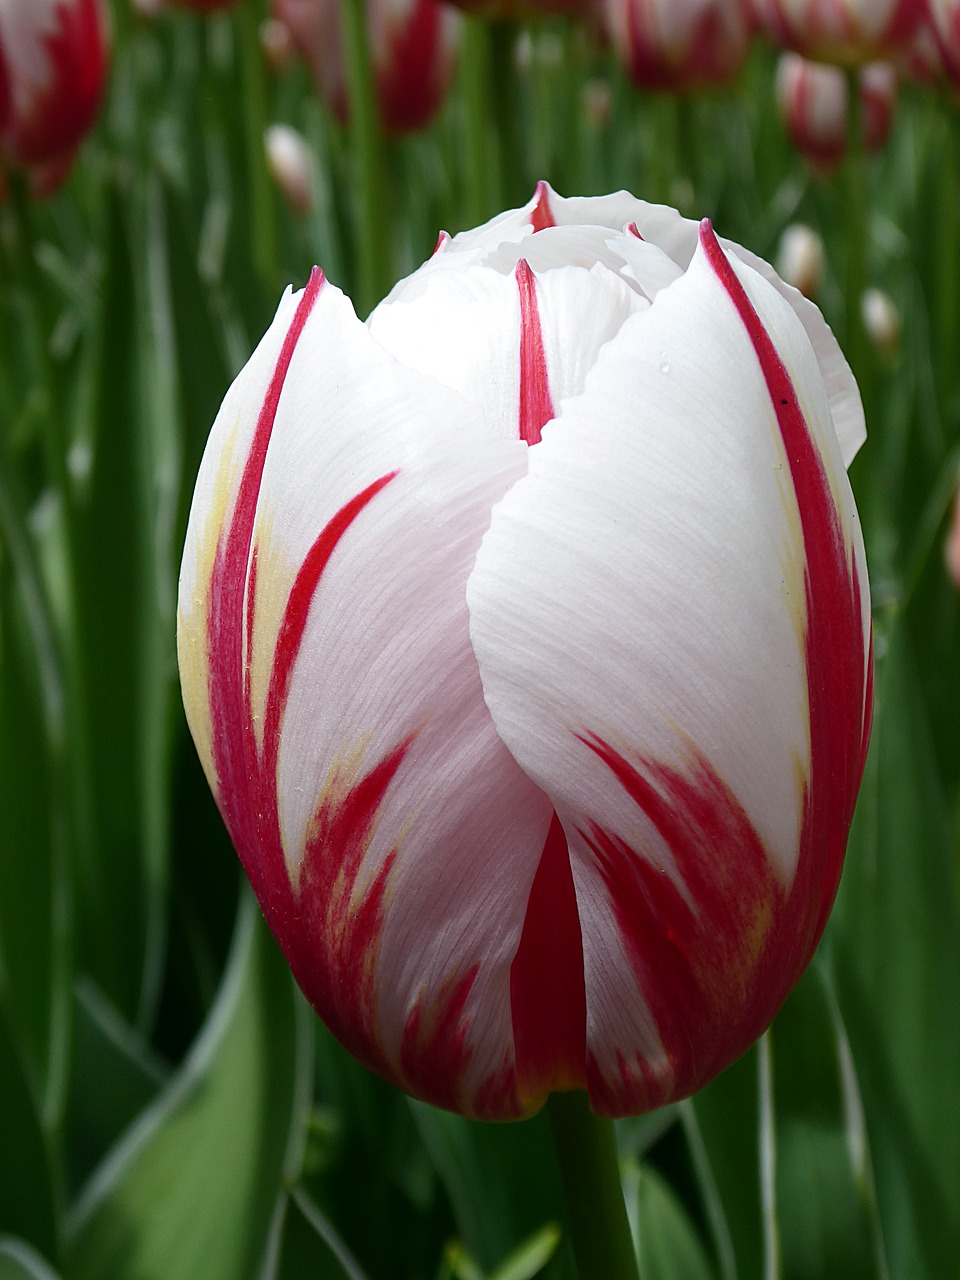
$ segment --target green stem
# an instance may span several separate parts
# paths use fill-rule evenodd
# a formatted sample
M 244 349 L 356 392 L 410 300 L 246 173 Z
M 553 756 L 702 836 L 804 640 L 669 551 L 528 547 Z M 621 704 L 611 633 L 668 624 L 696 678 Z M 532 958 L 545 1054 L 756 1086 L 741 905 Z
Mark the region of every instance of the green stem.
M 861 394 L 869 420 L 872 355 L 863 323 L 862 300 L 867 278 L 867 250 L 869 217 L 864 127 L 858 69 L 848 71 L 848 123 L 845 200 L 846 208 L 846 355 L 860 386 Z
M 494 128 L 496 114 L 493 104 L 492 86 L 490 24 L 478 18 L 467 18 L 461 68 L 465 105 L 465 171 L 466 177 L 465 226 L 478 226 L 503 207 L 500 177 L 499 141 Z
M 571 1240 L 580 1280 L 638 1280 L 638 1268 L 624 1202 L 613 1121 L 598 1118 L 591 1110 L 585 1092 L 551 1094 L 547 1106 L 557 1151 Z
M 259 279 L 271 299 L 278 288 L 277 240 L 274 195 L 266 163 L 264 138 L 267 124 L 263 58 L 259 37 L 259 13 L 256 5 L 240 5 L 239 18 L 241 25 L 244 108 L 242 115 L 245 129 L 248 170 L 249 209 L 254 261 Z
M 393 282 L 392 228 L 393 211 L 387 188 L 384 146 L 370 55 L 365 0 L 341 0 L 350 105 L 350 129 L 354 152 L 359 168 L 358 192 L 359 197 L 355 303 L 358 314 L 363 318 L 385 294 Z

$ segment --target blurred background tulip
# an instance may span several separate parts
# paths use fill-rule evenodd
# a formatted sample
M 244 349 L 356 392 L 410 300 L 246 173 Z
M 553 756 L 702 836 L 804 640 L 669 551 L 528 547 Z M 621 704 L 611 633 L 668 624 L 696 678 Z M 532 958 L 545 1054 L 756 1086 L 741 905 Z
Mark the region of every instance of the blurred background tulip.
M 808 60 L 796 53 L 782 54 L 777 68 L 776 91 L 780 113 L 792 141 L 820 173 L 827 173 L 839 164 L 847 151 L 849 121 L 848 78 L 840 68 Z M 872 63 L 857 71 L 863 126 L 863 141 L 867 150 L 876 151 L 884 145 L 890 133 L 896 97 L 897 79 L 895 68 L 890 63 Z
M 435 0 L 366 0 L 367 29 L 377 102 L 383 127 L 390 133 L 401 134 L 423 128 L 440 108 L 454 77 L 461 38 L 461 17 L 454 9 Z M 349 91 L 343 42 L 340 0 L 273 0 L 274 15 L 287 27 L 298 50 L 307 63 L 321 97 L 338 118 L 345 121 L 349 113 Z
M 781 238 L 775 263 L 777 272 L 785 282 L 795 287 L 809 299 L 815 300 L 821 285 L 824 267 L 824 248 L 821 236 L 806 224 L 793 223 L 786 228 Z
M 101 0 L 6 0 L 0 7 L 0 167 L 25 173 L 35 193 L 48 195 L 67 176 L 76 148 L 94 123 L 104 93 L 108 59 L 107 15 Z
M 754 0 L 754 10 L 759 28 L 778 43 L 811 59 L 843 65 L 856 65 L 897 53 L 920 25 L 926 13 L 926 0 Z
M 872 287 L 864 291 L 862 302 L 862 314 L 865 331 L 874 348 L 885 358 L 890 359 L 896 354 L 899 348 L 901 335 L 901 319 L 898 309 L 888 293 L 878 287 Z
M 670 92 L 694 91 L 729 81 L 740 69 L 746 56 L 750 37 L 750 23 L 746 0 L 604 0 L 603 11 L 605 25 L 620 59 L 633 81 L 643 89 Z
M 931 20 L 943 61 L 955 85 L 960 86 L 960 0 L 928 0 Z
M 266 130 L 264 141 L 268 167 L 270 172 L 288 205 L 295 214 L 302 216 L 311 210 L 313 203 L 313 162 L 308 145 L 302 134 L 290 126 L 282 124 L 274 124 Z

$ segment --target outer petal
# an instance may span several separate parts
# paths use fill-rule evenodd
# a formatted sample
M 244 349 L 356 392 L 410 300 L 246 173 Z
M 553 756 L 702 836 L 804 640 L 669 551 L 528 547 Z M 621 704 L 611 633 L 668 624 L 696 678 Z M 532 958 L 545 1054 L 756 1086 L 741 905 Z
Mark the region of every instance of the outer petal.
M 208 445 L 190 525 L 181 584 L 180 648 L 188 713 L 225 819 L 270 922 L 302 986 L 327 1023 L 358 1057 L 422 1098 L 472 1113 L 504 1118 L 534 1105 L 517 1082 L 510 1008 L 511 976 L 531 888 L 552 821 L 552 807 L 505 750 L 488 715 L 469 639 L 464 587 L 493 504 L 526 467 L 527 449 L 484 432 L 475 411 L 436 381 L 400 366 L 375 343 L 343 297 L 318 276 L 303 295 L 285 300 L 274 326 L 229 394 Z
M 531 454 L 529 472 L 497 506 L 468 587 L 472 637 L 496 727 L 525 771 L 551 795 L 569 840 L 583 937 L 586 990 L 588 1071 L 593 1106 L 613 1114 L 641 1110 L 691 1091 L 745 1048 L 766 1025 L 813 950 L 833 897 L 862 764 L 868 703 L 868 615 L 862 545 L 815 357 L 794 313 L 760 277 L 724 255 L 710 233 L 685 278 L 661 292 L 603 351 L 579 398 L 568 403 Z

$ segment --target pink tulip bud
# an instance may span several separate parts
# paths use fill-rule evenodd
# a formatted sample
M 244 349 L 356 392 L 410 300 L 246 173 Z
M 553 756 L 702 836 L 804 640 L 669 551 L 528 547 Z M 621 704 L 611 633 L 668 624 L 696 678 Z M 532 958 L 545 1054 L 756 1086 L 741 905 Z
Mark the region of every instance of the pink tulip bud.
M 266 129 L 264 142 L 268 168 L 292 211 L 300 216 L 309 212 L 313 203 L 313 166 L 311 153 L 303 136 L 295 129 L 287 125 L 275 124 Z
M 909 40 L 924 18 L 927 0 L 753 0 L 757 26 L 777 42 L 811 59 L 841 65 L 856 65 L 894 55 Z
M 367 0 L 367 19 L 377 96 L 383 124 L 391 133 L 400 134 L 423 128 L 437 112 L 452 82 L 461 37 L 462 19 L 453 9 L 434 0 Z M 338 119 L 345 120 L 348 114 L 348 91 L 341 30 L 340 0 L 273 0 L 274 13 L 286 26 L 312 73 L 319 92 Z
M 746 0 L 604 0 L 603 12 L 607 29 L 620 60 L 633 80 L 644 89 L 673 92 L 696 90 L 728 81 L 738 72 L 746 56 L 750 37 L 750 21 Z
M 803 224 L 795 223 L 786 228 L 781 239 L 776 262 L 777 271 L 783 280 L 796 288 L 809 299 L 815 299 L 819 291 L 824 269 L 824 248 L 822 239 L 816 231 Z
M 273 325 L 227 395 L 207 443 L 192 506 L 180 579 L 178 649 L 186 713 L 209 781 L 264 912 L 307 996 L 338 1038 L 366 1064 L 415 1096 L 474 1116 L 507 1120 L 537 1111 L 552 1090 L 586 1089 L 598 1114 L 633 1114 L 690 1094 L 743 1052 L 769 1023 L 812 955 L 832 905 L 864 761 L 872 707 L 868 584 L 860 528 L 845 469 L 864 436 L 862 408 L 851 373 L 819 311 L 758 258 L 673 211 L 626 195 L 564 200 L 543 183 L 527 205 L 450 239 L 361 323 L 349 301 L 316 269 L 304 291 L 285 294 Z
M 793 143 L 820 172 L 827 172 L 841 161 L 847 149 L 848 114 L 848 92 L 846 75 L 837 67 L 809 61 L 796 54 L 786 52 L 778 63 L 776 91 L 781 113 Z M 892 123 L 896 91 L 896 72 L 889 63 L 877 63 L 861 68 L 859 78 L 865 147 L 869 150 L 877 150 L 886 142 Z
M 79 143 L 92 126 L 102 99 L 107 69 L 107 21 L 101 0 L 9 0 L 0 6 L 0 168 L 25 170 L 35 193 L 50 193 L 65 177 Z

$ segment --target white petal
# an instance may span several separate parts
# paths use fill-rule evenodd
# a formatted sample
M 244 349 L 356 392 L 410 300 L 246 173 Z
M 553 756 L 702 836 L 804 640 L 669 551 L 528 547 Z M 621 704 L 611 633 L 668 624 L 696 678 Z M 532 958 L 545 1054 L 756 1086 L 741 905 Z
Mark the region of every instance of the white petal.
M 478 407 L 491 434 L 519 439 L 522 311 L 513 260 L 503 270 L 476 265 L 457 272 L 436 272 L 409 294 L 398 294 L 376 308 L 367 322 L 374 339 L 405 364 L 435 377 Z M 578 394 L 603 345 L 617 334 L 627 316 L 647 305 L 646 298 L 622 278 L 601 265 L 583 266 L 554 267 L 537 276 L 536 293 L 549 393 L 555 408 L 565 396 Z M 548 231 L 520 241 L 520 246 L 533 252 Z M 626 253 L 645 252 L 633 237 L 621 237 Z M 626 266 L 625 254 L 611 256 L 614 267 Z M 601 231 L 600 249 L 609 236 Z
M 256 523 L 257 562 L 252 697 L 255 722 L 267 721 L 271 665 L 290 588 L 319 534 L 350 501 L 384 476 L 393 476 L 357 514 L 336 544 L 312 598 L 282 721 L 279 760 L 280 824 L 286 858 L 295 879 L 323 803 L 336 804 L 384 761 L 408 744 L 378 811 L 351 899 L 362 900 L 394 853 L 376 951 L 377 1031 L 390 1070 L 428 1097 L 432 1085 L 415 1074 L 430 1064 L 404 1058 L 404 1035 L 417 1004 L 427 1025 L 456 980 L 476 971 L 465 1008 L 467 1057 L 461 1079 L 441 1083 L 463 1091 L 449 1102 L 471 1109 L 475 1093 L 511 1063 L 509 967 L 518 944 L 527 898 L 553 810 L 504 749 L 486 709 L 468 632 L 465 586 L 492 505 L 526 468 L 527 448 L 488 434 L 475 410 L 437 382 L 400 365 L 375 342 L 340 293 L 327 286 L 307 322 L 286 380 L 264 472 Z
M 617 930 L 600 922 L 615 909 L 599 885 L 599 871 L 579 834 L 597 824 L 682 885 L 667 841 L 590 746 L 591 738 L 684 775 L 699 760 L 727 786 L 756 830 L 783 886 L 789 886 L 796 863 L 810 748 L 805 660 L 804 543 L 776 415 L 749 336 L 700 257 L 682 280 L 659 293 L 650 309 L 631 318 L 601 353 L 580 397 L 568 402 L 531 453 L 529 472 L 497 505 L 468 586 L 471 629 L 487 700 L 499 732 L 526 773 L 548 792 L 570 836 L 583 928 L 588 1000 L 588 1039 L 609 1063 L 613 1044 L 629 1055 L 652 1044 L 656 1032 L 640 1001 L 626 1001 L 625 961 L 619 965 L 620 996 L 607 983 Z M 821 442 L 834 439 L 815 355 L 793 313 L 762 279 L 740 266 L 797 387 L 805 416 Z

